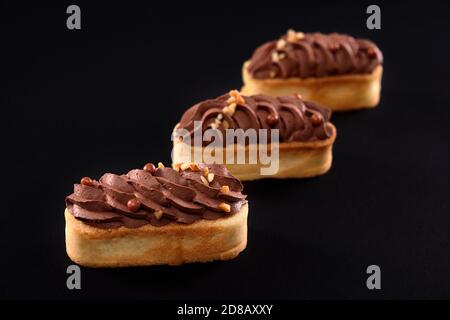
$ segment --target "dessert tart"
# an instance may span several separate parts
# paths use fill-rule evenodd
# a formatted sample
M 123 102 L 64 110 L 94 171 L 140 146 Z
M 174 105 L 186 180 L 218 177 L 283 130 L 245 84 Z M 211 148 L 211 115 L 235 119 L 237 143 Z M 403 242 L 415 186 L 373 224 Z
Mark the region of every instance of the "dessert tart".
M 375 107 L 379 104 L 381 85 L 383 56 L 378 47 L 371 41 L 364 39 L 356 39 L 348 35 L 334 33 L 330 34 L 296 32 L 290 29 L 287 34 L 276 40 L 270 41 L 257 48 L 250 59 L 244 63 L 242 70 L 244 85 L 242 89 L 242 94 L 265 94 L 275 96 L 281 96 L 299 93 L 307 100 L 314 101 L 330 108 L 334 111 L 341 111 Z
M 176 265 L 191 262 L 205 262 L 213 260 L 225 260 L 234 258 L 245 249 L 247 241 L 247 222 L 248 206 L 241 182 L 230 174 L 224 166 L 191 163 L 177 171 L 160 163 L 157 168 L 152 164 L 147 164 L 143 170 L 138 169 L 132 170 L 125 175 L 106 173 L 97 181 L 86 177 L 78 184 L 74 184 L 74 192 L 66 198 L 65 220 L 66 224 L 66 249 L 69 256 L 73 261 L 81 265 L 91 267 L 114 267 L 139 266 L 163 264 Z
M 214 162 L 224 164 L 231 171 L 233 175 L 242 180 L 254 180 L 264 178 L 298 178 L 311 177 L 323 174 L 330 169 L 332 162 L 332 146 L 336 136 L 336 129 L 330 121 L 331 111 L 313 102 L 305 101 L 298 95 L 275 97 L 264 95 L 243 96 L 236 90 L 232 90 L 227 94 L 195 104 L 185 112 L 173 133 L 173 145 L 172 158 L 173 166 L 177 167 L 181 163 L 193 161 L 213 161 L 209 155 L 210 141 L 203 140 L 200 145 L 196 138 L 199 134 L 203 136 L 210 129 L 220 131 L 223 140 L 217 144 L 223 147 L 212 151 Z M 267 139 L 262 139 L 259 134 L 255 143 L 246 138 L 242 141 L 226 139 L 230 130 L 236 133 L 239 129 L 244 133 L 252 129 L 259 132 L 267 133 Z M 267 152 L 276 164 L 277 170 L 264 170 L 275 164 L 264 160 L 260 155 Z M 239 153 L 244 154 L 246 162 L 238 162 Z M 249 161 L 251 154 L 258 156 L 253 163 Z M 271 138 L 274 132 L 278 133 L 278 142 Z

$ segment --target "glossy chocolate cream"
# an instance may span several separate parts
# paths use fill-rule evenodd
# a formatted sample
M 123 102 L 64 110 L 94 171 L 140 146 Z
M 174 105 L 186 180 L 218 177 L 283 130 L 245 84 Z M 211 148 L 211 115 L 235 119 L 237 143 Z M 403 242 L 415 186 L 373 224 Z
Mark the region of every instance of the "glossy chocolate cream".
M 225 129 L 267 129 L 269 138 L 271 129 L 279 129 L 279 142 L 304 142 L 329 139 L 332 135 L 333 129 L 330 120 L 331 110 L 309 101 L 302 100 L 298 95 L 294 96 L 273 97 L 264 95 L 241 96 L 235 89 L 227 94 L 214 99 L 210 99 L 196 104 L 187 110 L 182 117 L 177 128 L 186 130 L 190 136 L 191 143 L 194 143 L 194 131 L 198 130 L 194 125 L 194 121 L 200 121 L 202 132 L 212 128 L 221 131 L 223 137 L 226 137 Z M 211 142 L 203 142 L 207 144 Z
M 289 30 L 287 34 L 276 40 L 270 41 L 257 48 L 251 58 L 247 69 L 254 79 L 283 78 L 297 78 L 320 77 L 350 74 L 367 74 L 372 72 L 377 66 L 382 64 L 383 58 L 381 51 L 374 43 L 366 39 L 357 39 L 348 35 L 335 33 L 328 34 L 316 33 L 303 33 Z
M 95 227 L 104 228 L 114 228 L 122 226 L 135 228 L 148 224 L 158 227 L 171 223 L 190 224 L 200 219 L 213 220 L 228 216 L 239 212 L 242 206 L 247 203 L 246 196 L 242 194 L 243 187 L 240 181 L 231 175 L 227 169 L 221 165 L 190 164 L 177 171 L 171 168 L 161 166 L 156 169 L 152 164 L 150 169 L 142 170 L 138 169 L 132 170 L 125 175 L 106 173 L 97 181 L 87 178 L 83 178 L 80 184 L 75 184 L 73 193 L 66 198 L 66 205 L 68 210 L 75 218 Z

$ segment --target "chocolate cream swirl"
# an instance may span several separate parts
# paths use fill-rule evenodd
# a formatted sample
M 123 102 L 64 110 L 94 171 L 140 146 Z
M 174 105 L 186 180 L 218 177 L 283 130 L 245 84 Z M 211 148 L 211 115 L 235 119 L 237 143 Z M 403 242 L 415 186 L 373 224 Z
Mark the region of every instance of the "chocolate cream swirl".
M 273 97 L 264 95 L 241 96 L 242 101 L 236 105 L 235 112 L 231 115 L 223 111 L 229 104 L 230 95 L 233 91 L 217 98 L 204 101 L 194 105 L 185 112 L 180 121 L 177 129 L 184 129 L 189 132 L 191 143 L 194 143 L 194 121 L 200 121 L 202 133 L 212 127 L 218 116 L 221 120 L 217 130 L 221 131 L 223 137 L 226 137 L 225 129 L 267 129 L 269 138 L 272 129 L 279 129 L 279 142 L 291 142 L 295 141 L 302 142 L 324 140 L 332 136 L 333 132 L 333 127 L 329 121 L 331 116 L 331 110 L 309 101 L 302 100 L 298 95 L 292 96 Z M 204 142 L 206 145 L 211 142 Z
M 232 176 L 230 172 L 223 166 L 215 164 L 210 165 L 198 164 L 199 170 L 194 171 L 190 168 L 178 171 L 171 168 L 157 168 L 153 175 L 150 171 L 136 169 L 129 172 L 125 175 L 106 173 L 98 181 L 92 180 L 89 185 L 81 184 L 75 184 L 73 193 L 66 198 L 66 207 L 75 218 L 93 226 L 101 228 L 114 228 L 122 226 L 136 228 L 148 224 L 159 227 L 173 222 L 185 224 L 190 224 L 200 219 L 213 220 L 239 212 L 242 206 L 247 203 L 246 196 L 242 194 L 243 186 L 239 180 Z M 131 210 L 127 205 L 130 199 L 137 199 L 140 204 L 139 210 Z M 205 171 L 214 174 L 213 180 L 207 184 L 201 178 Z M 229 212 L 224 211 L 223 207 L 227 207 Z M 229 186 L 224 191 L 222 186 Z M 162 212 L 162 215 L 155 214 Z
M 330 34 L 314 33 L 300 33 L 290 30 L 287 34 L 276 40 L 265 43 L 256 49 L 251 58 L 247 69 L 253 78 L 259 79 L 276 78 L 296 78 L 319 77 L 349 74 L 365 74 L 370 73 L 383 62 L 382 53 L 374 43 L 366 39 L 356 39 L 348 35 L 335 33 Z

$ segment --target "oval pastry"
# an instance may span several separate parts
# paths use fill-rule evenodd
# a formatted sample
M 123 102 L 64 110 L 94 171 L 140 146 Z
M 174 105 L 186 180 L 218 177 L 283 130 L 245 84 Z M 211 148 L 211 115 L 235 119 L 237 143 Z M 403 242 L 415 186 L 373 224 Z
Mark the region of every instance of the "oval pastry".
M 225 167 L 217 164 L 200 164 L 190 163 L 173 169 L 160 164 L 157 169 L 153 164 L 146 164 L 143 170 L 137 169 L 131 170 L 125 175 L 106 173 L 97 181 L 85 176 L 79 184 L 74 184 L 74 192 L 66 198 L 66 249 L 70 258 L 78 264 L 93 267 L 114 267 L 161 264 L 176 264 L 234 258 L 245 248 L 247 239 L 247 219 L 248 207 L 246 195 L 242 194 L 243 186 Z M 203 184 L 202 179 L 208 179 Z
M 336 134 L 336 129 L 330 121 L 331 111 L 313 102 L 306 101 L 297 95 L 277 97 L 262 95 L 245 96 L 233 89 L 227 94 L 195 104 L 185 112 L 174 131 L 173 165 L 183 162 L 200 161 L 223 163 L 237 177 L 242 180 L 251 180 L 263 178 L 309 177 L 322 174 L 330 169 L 332 156 L 332 147 Z M 268 148 L 275 153 L 268 152 L 278 167 L 276 171 L 268 174 L 262 172 L 266 164 L 263 152 Z M 212 143 L 216 148 L 212 161 L 208 153 Z M 242 153 L 248 161 L 243 163 L 236 160 Z M 255 153 L 258 157 L 254 162 L 250 160 Z M 211 135 L 215 136 L 213 140 L 207 138 Z M 275 133 L 277 141 L 272 140 Z M 205 138 L 198 141 L 199 136 Z
M 379 48 L 372 42 L 366 39 L 359 39 L 343 34 L 333 33 L 329 34 L 315 33 L 305 33 L 289 30 L 284 36 L 266 43 L 257 48 L 250 59 L 244 63 L 242 72 L 244 85 L 241 91 L 245 94 L 265 94 L 273 96 L 291 95 L 296 93 L 300 94 L 307 100 L 314 101 L 329 107 L 334 111 L 339 111 L 375 107 L 379 101 L 381 82 L 383 57 Z

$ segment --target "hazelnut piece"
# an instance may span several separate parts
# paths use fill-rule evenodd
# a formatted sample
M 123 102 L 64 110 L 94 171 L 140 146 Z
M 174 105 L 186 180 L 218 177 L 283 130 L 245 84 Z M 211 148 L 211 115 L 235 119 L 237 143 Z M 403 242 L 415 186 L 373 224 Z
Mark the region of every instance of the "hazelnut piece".
M 376 57 L 376 53 L 373 47 L 368 47 L 367 50 L 368 57 L 372 58 Z
M 156 168 L 153 163 L 147 163 L 143 168 L 143 170 L 150 172 L 152 174 L 154 174 L 156 172 Z
M 315 113 L 311 116 L 311 121 L 314 126 L 316 126 L 320 125 L 322 121 L 322 117 Z
M 140 208 L 141 207 L 141 203 L 138 199 L 134 198 L 132 198 L 127 202 L 127 206 L 129 210 L 133 212 L 137 212 Z
M 271 127 L 275 126 L 279 121 L 279 116 L 276 114 L 269 114 L 266 119 L 266 123 Z
M 94 184 L 91 178 L 87 177 L 83 177 L 80 182 L 82 185 L 89 186 L 94 186 Z

